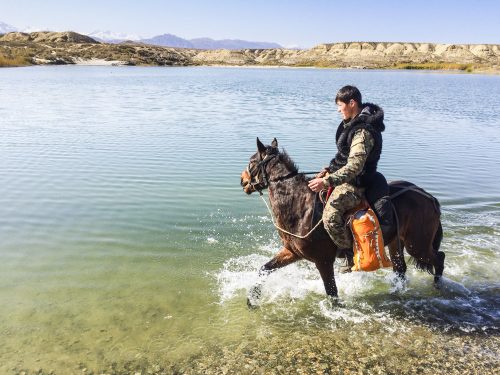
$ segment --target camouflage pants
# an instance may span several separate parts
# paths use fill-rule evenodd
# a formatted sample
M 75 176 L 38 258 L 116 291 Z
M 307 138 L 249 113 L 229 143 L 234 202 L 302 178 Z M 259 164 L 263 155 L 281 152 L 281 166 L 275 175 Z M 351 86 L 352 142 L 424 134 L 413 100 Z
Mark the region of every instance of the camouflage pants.
M 352 248 L 352 235 L 350 230 L 346 225 L 344 218 L 345 213 L 361 203 L 363 199 L 364 189 L 345 183 L 336 187 L 335 187 L 326 204 L 323 213 L 323 223 L 326 230 L 339 249 L 348 249 Z

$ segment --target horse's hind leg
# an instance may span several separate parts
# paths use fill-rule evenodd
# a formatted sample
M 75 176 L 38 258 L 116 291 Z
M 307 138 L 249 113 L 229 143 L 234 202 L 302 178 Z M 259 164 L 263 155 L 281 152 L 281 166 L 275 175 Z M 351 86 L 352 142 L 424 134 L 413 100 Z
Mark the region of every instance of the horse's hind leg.
M 440 246 L 443 235 L 442 226 L 440 222 L 437 231 L 434 237 L 432 245 L 435 252 L 434 265 L 434 282 L 436 286 L 441 279 L 444 270 L 444 266 L 445 254 L 443 251 L 439 251 Z
M 259 271 L 259 279 L 257 283 L 251 287 L 248 293 L 247 300 L 247 305 L 250 307 L 254 307 L 260 298 L 262 285 L 265 279 L 271 273 L 277 269 L 285 266 L 295 262 L 301 258 L 286 248 L 282 248 L 270 261 L 263 265 Z

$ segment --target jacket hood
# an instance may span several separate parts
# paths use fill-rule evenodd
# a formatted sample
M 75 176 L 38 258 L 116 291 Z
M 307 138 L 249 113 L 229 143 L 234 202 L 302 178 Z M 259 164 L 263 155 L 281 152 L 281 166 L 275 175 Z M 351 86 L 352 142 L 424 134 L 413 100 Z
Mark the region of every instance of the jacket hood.
M 381 132 L 385 131 L 385 125 L 383 121 L 384 119 L 384 112 L 382 108 L 375 104 L 369 103 L 363 103 L 363 108 L 361 112 L 358 117 L 353 120 L 355 123 L 362 122 L 372 125 L 375 129 Z

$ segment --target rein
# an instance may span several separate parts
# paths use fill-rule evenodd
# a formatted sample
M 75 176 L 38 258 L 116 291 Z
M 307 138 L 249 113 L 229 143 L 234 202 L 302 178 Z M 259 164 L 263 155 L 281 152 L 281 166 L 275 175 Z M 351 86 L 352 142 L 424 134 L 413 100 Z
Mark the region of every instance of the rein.
M 401 187 L 402 189 L 396 192 L 389 196 L 389 199 L 392 200 L 402 194 L 410 190 L 430 199 L 433 203 L 435 208 L 438 212 L 440 211 L 436 204 L 435 198 L 433 196 L 414 185 L 406 186 L 399 185 L 395 184 L 394 187 Z
M 303 235 L 298 235 L 290 232 L 278 226 L 275 221 L 274 216 L 267 202 L 263 196 L 262 192 L 261 197 L 265 204 L 268 210 L 271 217 L 272 222 L 275 227 L 275 228 L 284 233 L 300 239 L 305 239 L 311 235 L 314 231 L 323 221 L 321 218 L 318 222 L 307 234 Z M 314 211 L 313 213 L 313 218 L 314 216 Z

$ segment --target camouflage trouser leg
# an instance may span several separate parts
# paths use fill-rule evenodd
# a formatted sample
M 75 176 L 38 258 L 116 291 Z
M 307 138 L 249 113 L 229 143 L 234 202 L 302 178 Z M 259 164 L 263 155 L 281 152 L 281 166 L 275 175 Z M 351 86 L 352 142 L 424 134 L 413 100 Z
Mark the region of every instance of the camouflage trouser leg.
M 343 249 L 352 248 L 352 235 L 350 229 L 346 227 L 346 223 L 344 219 L 344 214 L 349 210 L 362 203 L 364 190 L 362 188 L 358 188 L 346 183 L 336 187 L 330 196 L 325 206 L 323 214 L 323 222 L 326 230 L 339 249 Z

